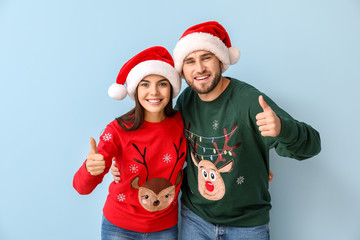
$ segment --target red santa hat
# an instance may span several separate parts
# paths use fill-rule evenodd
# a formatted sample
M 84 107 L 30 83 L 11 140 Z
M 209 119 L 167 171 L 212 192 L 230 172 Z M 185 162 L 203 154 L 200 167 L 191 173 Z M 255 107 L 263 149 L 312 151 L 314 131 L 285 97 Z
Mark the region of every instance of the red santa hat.
M 164 77 L 169 81 L 172 86 L 173 90 L 173 98 L 175 98 L 179 93 L 181 89 L 181 81 L 179 73 L 175 69 L 173 60 L 169 52 L 163 47 L 156 46 L 147 49 L 139 53 L 132 58 L 126 63 L 122 67 L 117 77 L 116 82 L 109 87 L 108 92 L 110 97 L 117 100 L 121 100 L 125 98 L 127 94 L 133 99 L 134 99 L 135 92 L 139 82 L 145 77 L 152 74 L 160 75 Z
M 231 42 L 229 36 L 224 27 L 215 21 L 210 21 L 193 26 L 186 30 L 179 40 L 174 49 L 173 53 L 175 65 L 176 70 L 181 74 L 184 59 L 191 53 L 195 51 L 202 50 L 209 51 L 213 53 L 222 62 L 223 66 L 223 73 L 231 65 L 236 63 L 240 57 L 240 53 L 239 49 L 231 45 Z

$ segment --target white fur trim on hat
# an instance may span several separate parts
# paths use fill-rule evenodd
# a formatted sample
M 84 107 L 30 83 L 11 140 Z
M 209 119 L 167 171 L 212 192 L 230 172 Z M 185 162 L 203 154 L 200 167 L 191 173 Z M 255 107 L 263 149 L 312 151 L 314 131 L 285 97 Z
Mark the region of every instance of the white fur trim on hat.
M 195 51 L 202 50 L 209 51 L 215 54 L 220 61 L 222 62 L 223 66 L 223 72 L 232 64 L 236 63 L 240 56 L 240 52 L 237 48 L 233 46 L 229 48 L 217 37 L 213 36 L 212 34 L 200 32 L 195 32 L 197 33 L 192 33 L 181 38 L 176 45 L 173 52 L 174 58 L 174 62 L 176 70 L 181 74 L 184 59 L 191 53 Z
M 239 49 L 237 47 L 231 46 L 229 49 L 230 64 L 232 65 L 237 63 L 239 59 L 241 54 L 240 53 Z
M 129 73 L 126 82 L 128 95 L 133 99 L 134 99 L 135 92 L 138 84 L 143 78 L 151 74 L 160 75 L 164 77 L 169 81 L 172 86 L 173 90 L 173 98 L 175 98 L 179 93 L 181 89 L 181 81 L 179 73 L 170 65 L 164 61 L 156 60 L 149 60 L 140 63 L 134 67 L 132 69 Z
M 125 86 L 120 84 L 114 83 L 109 87 L 108 91 L 108 95 L 112 98 L 116 100 L 121 100 L 125 98 L 127 94 L 127 90 Z

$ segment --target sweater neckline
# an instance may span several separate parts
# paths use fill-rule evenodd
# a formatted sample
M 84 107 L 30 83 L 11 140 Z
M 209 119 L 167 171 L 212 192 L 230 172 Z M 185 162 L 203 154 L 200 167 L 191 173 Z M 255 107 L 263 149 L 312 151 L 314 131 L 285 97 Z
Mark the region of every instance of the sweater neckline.
M 159 122 L 149 122 L 144 120 L 142 126 L 140 127 L 157 127 L 165 125 L 167 125 L 167 124 L 171 119 L 171 117 L 167 116 L 165 119 Z

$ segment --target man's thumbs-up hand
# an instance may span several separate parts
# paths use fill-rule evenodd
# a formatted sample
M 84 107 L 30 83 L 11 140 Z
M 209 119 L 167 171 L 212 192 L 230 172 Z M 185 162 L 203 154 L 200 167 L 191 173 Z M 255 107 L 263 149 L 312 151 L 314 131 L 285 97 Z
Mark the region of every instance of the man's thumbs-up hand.
M 260 95 L 259 98 L 259 103 L 263 110 L 264 111 L 256 115 L 256 119 L 257 121 L 256 123 L 258 126 L 262 136 L 267 137 L 275 137 L 279 135 L 281 131 L 281 120 L 271 108 L 265 101 L 262 95 Z
M 105 168 L 105 161 L 103 155 L 99 154 L 97 149 L 96 142 L 94 139 L 95 138 L 90 138 L 90 142 L 91 148 L 86 161 L 86 168 L 89 173 L 94 176 L 98 175 L 104 172 Z

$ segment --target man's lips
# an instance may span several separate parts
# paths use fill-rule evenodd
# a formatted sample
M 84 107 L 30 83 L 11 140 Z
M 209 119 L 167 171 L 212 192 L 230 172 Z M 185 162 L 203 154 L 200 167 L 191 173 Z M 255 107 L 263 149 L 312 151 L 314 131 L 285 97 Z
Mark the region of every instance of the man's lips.
M 210 76 L 210 74 L 205 74 L 207 75 L 203 75 L 194 77 L 195 80 L 199 81 L 203 81 L 207 80 Z

